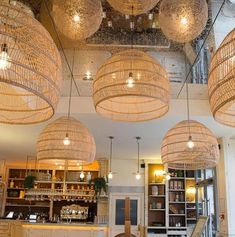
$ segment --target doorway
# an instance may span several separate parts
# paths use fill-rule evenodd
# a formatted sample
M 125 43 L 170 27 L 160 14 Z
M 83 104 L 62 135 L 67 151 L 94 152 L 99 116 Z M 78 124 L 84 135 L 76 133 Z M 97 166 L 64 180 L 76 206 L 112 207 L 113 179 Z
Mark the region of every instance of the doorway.
M 217 202 L 216 196 L 217 196 L 216 170 L 214 169 L 205 169 L 207 170 L 202 170 L 198 171 L 196 176 L 197 188 L 196 196 L 197 198 L 197 216 L 208 216 L 208 221 L 205 230 L 203 234 L 204 237 L 216 237 L 218 219 Z

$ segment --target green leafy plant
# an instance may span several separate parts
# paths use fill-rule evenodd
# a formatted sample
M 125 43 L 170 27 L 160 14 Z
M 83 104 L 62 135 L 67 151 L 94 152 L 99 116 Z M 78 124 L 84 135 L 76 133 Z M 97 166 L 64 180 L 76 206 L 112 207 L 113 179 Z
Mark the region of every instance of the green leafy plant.
M 95 193 L 98 198 L 99 196 L 99 194 L 100 196 L 102 189 L 105 193 L 107 189 L 107 183 L 104 177 L 98 177 L 96 178 L 95 178 L 89 181 L 89 185 L 93 185 L 94 187 Z
M 28 189 L 30 189 L 34 187 L 34 182 L 35 184 L 36 177 L 32 175 L 29 175 L 25 177 L 24 183 L 24 187 Z

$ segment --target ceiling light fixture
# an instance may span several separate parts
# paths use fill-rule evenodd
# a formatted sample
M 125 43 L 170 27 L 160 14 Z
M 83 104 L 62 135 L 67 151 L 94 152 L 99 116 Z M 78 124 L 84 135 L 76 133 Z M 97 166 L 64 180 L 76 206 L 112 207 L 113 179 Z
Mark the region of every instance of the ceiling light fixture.
M 132 15 L 130 14 L 137 15 L 144 14 L 155 7 L 159 1 L 160 0 L 127 0 L 108 0 L 109 4 L 116 10 L 123 14 L 128 15 Z M 132 9 L 133 7 L 133 11 Z
M 8 54 L 8 48 L 6 43 L 4 43 L 1 45 L 0 60 L 0 70 L 4 70 L 9 69 L 11 65 L 10 58 Z
M 112 136 L 107 137 L 110 139 L 110 153 L 109 164 L 109 168 L 108 179 L 112 179 L 113 178 L 112 165 L 112 159 L 113 145 L 113 141 L 114 137 Z
M 145 53 L 141 51 L 133 49 L 134 27 L 131 30 L 131 49 L 120 52 L 115 54 L 102 65 L 97 72 L 96 77 L 93 83 L 93 99 L 95 108 L 97 112 L 106 117 L 119 121 L 124 121 L 135 122 L 151 120 L 162 116 L 168 112 L 170 96 L 170 85 L 167 73 L 163 67 L 151 57 Z M 132 16 L 131 22 L 134 22 L 133 13 Z
M 53 40 L 50 35 L 41 24 L 28 13 L 28 8 L 21 4 L 16 3 L 13 5 L 11 1 L 0 1 L 0 64 L 0 122 L 11 124 L 32 124 L 41 122 L 50 119 L 54 114 L 59 100 L 62 80 L 62 66 L 59 52 Z
M 159 24 L 161 29 L 167 38 L 177 42 L 184 43 L 189 42 L 199 36 L 206 26 L 208 18 L 208 5 L 206 0 L 163 0 L 160 4 L 159 15 Z
M 212 113 L 216 121 L 217 121 L 228 126 L 235 127 L 235 93 L 234 89 L 235 85 L 235 27 L 225 38 L 216 52 L 213 57 L 211 61 L 209 73 L 208 84 L 209 100 Z
M 96 149 L 94 139 L 92 135 L 86 127 L 80 122 L 71 116 L 72 89 L 73 82 L 72 78 L 74 65 L 75 49 L 74 51 L 71 74 L 70 86 L 68 106 L 68 112 L 67 117 L 61 117 L 46 126 L 43 130 L 39 136 L 37 143 L 37 157 L 38 161 L 46 160 L 48 162 L 54 163 L 55 160 L 65 160 L 66 162 L 71 161 L 78 162 L 82 164 L 88 164 L 93 162 L 95 157 Z
M 99 28 L 103 18 L 103 13 L 102 8 L 101 1 L 95 0 L 97 1 L 91 0 L 78 0 L 80 1 L 73 0 L 69 1 L 65 0 L 61 0 L 59 1 L 53 1 L 52 12 L 52 16 L 57 27 L 60 32 L 65 36 L 73 40 L 80 40 L 85 39 L 89 37 L 95 33 Z
M 136 179 L 139 180 L 141 179 L 141 176 L 139 168 L 140 168 L 140 155 L 139 146 L 139 142 L 141 138 L 142 137 L 136 137 L 137 147 L 137 153 L 138 161 L 137 166 Z

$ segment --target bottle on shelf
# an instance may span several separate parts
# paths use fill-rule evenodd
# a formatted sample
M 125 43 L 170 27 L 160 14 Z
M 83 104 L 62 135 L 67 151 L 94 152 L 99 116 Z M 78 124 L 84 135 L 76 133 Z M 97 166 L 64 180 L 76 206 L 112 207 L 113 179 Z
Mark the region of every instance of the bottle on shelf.
M 10 188 L 14 188 L 14 181 L 12 179 L 10 183 Z

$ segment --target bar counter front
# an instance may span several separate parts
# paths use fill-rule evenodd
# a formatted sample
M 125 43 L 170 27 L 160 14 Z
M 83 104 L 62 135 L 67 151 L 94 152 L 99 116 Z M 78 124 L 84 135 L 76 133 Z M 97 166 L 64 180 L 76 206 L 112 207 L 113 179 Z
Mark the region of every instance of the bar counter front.
M 11 220 L 0 220 L 0 237 L 79 237 L 77 236 L 86 237 L 108 237 L 108 225 L 98 224 L 73 223 L 31 223 L 23 221 Z

